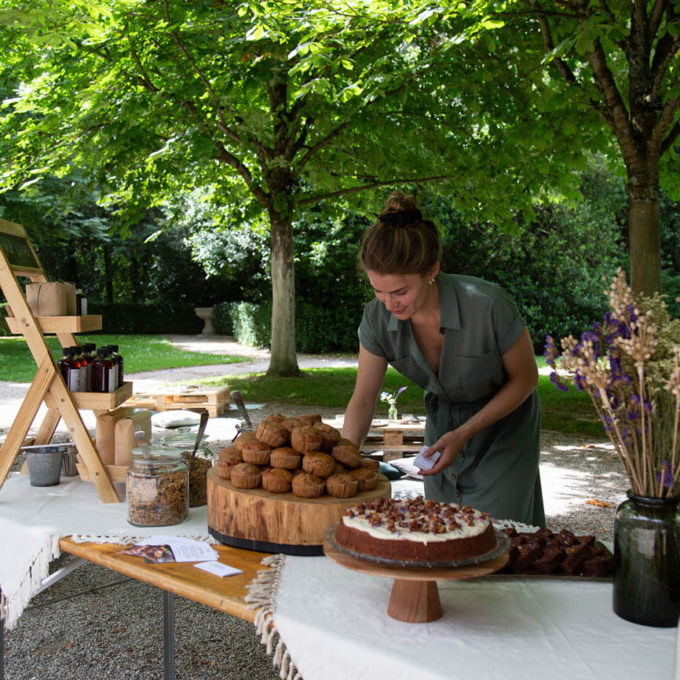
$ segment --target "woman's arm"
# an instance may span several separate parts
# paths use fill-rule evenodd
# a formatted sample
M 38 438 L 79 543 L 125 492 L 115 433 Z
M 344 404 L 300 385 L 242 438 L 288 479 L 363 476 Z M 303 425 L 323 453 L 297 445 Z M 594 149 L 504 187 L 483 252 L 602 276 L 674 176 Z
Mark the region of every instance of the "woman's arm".
M 354 390 L 346 409 L 342 434 L 346 438 L 360 446 L 368 433 L 372 420 L 379 391 L 382 385 L 387 369 L 387 360 L 368 351 L 360 345 L 357 376 Z
M 511 348 L 502 357 L 503 365 L 509 379 L 488 403 L 473 416 L 459 427 L 445 434 L 423 454 L 428 457 L 438 450 L 442 450 L 442 456 L 432 469 L 422 472 L 423 475 L 434 475 L 453 463 L 466 441 L 483 429 L 496 422 L 513 411 L 529 397 L 538 384 L 538 372 L 532 343 L 528 330 L 525 328 Z

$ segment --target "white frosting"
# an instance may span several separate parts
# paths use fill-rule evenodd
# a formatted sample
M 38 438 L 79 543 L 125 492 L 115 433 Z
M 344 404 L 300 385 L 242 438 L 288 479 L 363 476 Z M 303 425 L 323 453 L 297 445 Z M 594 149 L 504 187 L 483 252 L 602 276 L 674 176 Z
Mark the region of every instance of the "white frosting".
M 392 531 L 384 525 L 375 526 L 371 524 L 365 515 L 357 515 L 353 517 L 343 516 L 342 521 L 347 527 L 359 530 L 368 534 L 375 539 L 384 540 L 403 540 L 416 541 L 422 543 L 432 543 L 471 537 L 481 534 L 489 525 L 488 517 L 477 509 L 470 513 L 473 522 L 469 525 L 466 520 L 461 518 L 459 525 L 440 533 L 416 531 L 411 531 L 407 528 Z

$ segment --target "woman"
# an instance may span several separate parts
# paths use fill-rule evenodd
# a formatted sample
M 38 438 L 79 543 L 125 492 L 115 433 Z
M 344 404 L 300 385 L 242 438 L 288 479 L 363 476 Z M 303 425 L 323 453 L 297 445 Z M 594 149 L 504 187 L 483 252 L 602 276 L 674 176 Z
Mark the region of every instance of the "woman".
M 538 467 L 540 423 L 540 405 L 536 388 L 538 377 L 533 347 L 526 325 L 510 297 L 501 288 L 475 277 L 447 274 L 440 271 L 440 244 L 437 229 L 431 221 L 423 219 L 414 199 L 396 191 L 390 197 L 378 221 L 364 234 L 359 257 L 377 298 L 366 306 L 359 330 L 360 345 L 358 371 L 354 391 L 346 410 L 343 436 L 360 444 L 368 432 L 388 363 L 425 390 L 427 458 L 439 450 L 442 455 L 431 469 L 423 472 L 426 498 L 471 505 L 499 519 L 508 519 L 544 527 L 545 521 Z

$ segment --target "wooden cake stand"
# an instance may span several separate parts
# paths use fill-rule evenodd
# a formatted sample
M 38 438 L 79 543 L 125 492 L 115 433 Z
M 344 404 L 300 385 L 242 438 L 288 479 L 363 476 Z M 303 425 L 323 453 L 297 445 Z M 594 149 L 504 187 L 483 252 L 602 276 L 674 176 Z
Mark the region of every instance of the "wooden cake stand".
M 478 577 L 496 572 L 507 563 L 509 556 L 508 550 L 483 563 L 454 567 L 409 567 L 379 563 L 368 559 L 361 559 L 340 550 L 326 540 L 323 547 L 325 555 L 341 566 L 366 574 L 394 579 L 393 585 L 387 611 L 389 616 L 400 621 L 412 623 L 421 623 L 435 621 L 443 615 L 437 584 L 437 580 L 454 580 Z

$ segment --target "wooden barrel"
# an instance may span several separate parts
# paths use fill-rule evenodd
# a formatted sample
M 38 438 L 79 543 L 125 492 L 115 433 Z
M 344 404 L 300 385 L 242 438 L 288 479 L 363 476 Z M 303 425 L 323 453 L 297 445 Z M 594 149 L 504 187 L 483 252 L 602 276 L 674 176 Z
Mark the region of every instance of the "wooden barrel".
M 219 477 L 216 468 L 211 468 L 207 475 L 207 513 L 209 533 L 220 542 L 231 546 L 266 552 L 273 552 L 297 555 L 323 555 L 323 544 L 329 527 L 339 521 L 347 508 L 358 503 L 381 497 L 390 497 L 391 489 L 389 481 L 381 475 L 375 490 L 362 492 L 351 498 L 340 499 L 326 495 L 312 499 L 300 498 L 291 493 L 277 494 L 261 489 L 237 489 L 230 482 Z

